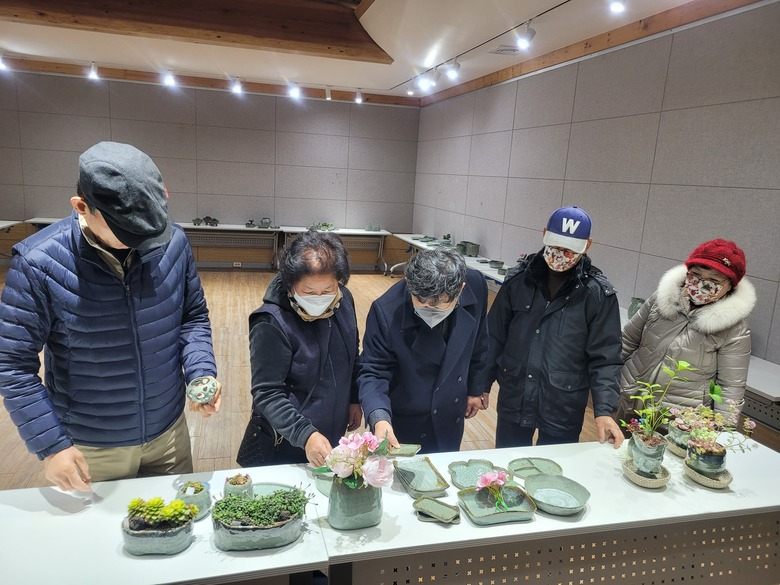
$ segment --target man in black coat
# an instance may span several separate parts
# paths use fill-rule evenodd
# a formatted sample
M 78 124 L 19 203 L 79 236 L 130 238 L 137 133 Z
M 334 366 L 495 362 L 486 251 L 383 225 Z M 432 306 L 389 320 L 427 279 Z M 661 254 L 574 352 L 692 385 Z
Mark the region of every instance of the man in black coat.
M 497 409 L 496 447 L 530 446 L 535 432 L 540 431 L 536 444 L 578 443 L 589 393 L 592 398 L 595 421 L 600 442 L 608 441 L 618 448 L 624 436 L 611 416 L 618 404 L 619 392 L 618 376 L 622 366 L 620 317 L 615 289 L 585 253 L 591 244 L 591 218 L 578 207 L 564 207 L 553 212 L 543 233 L 544 250 L 523 259 L 507 276 L 490 310 L 489 319 L 490 338 L 489 351 L 490 370 L 485 390 L 497 379 L 500 387 Z
M 456 251 L 440 249 L 416 253 L 406 265 L 404 281 L 399 282 L 373 303 L 368 315 L 358 378 L 361 405 L 368 423 L 380 438 L 387 436 L 392 447 L 400 442 L 420 444 L 424 452 L 458 451 L 464 431 L 464 419 L 472 417 L 487 406 L 488 395 L 482 392 L 487 368 L 487 287 L 482 273 L 466 268 L 464 258 Z

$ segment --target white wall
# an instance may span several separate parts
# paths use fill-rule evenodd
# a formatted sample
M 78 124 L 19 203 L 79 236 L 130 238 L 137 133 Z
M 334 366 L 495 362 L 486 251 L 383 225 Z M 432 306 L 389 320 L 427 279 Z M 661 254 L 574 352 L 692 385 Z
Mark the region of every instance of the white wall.
M 759 300 L 751 319 L 754 355 L 780 363 L 780 120 L 780 3 L 775 3 L 513 82 L 434 104 L 421 109 L 413 231 L 434 235 L 450 232 L 454 239 L 479 242 L 482 254 L 513 264 L 519 253 L 541 249 L 541 232 L 551 211 L 562 205 L 579 205 L 594 219 L 594 243 L 589 254 L 617 288 L 622 307 L 634 296 L 648 297 L 665 271 L 686 258 L 695 245 L 717 236 L 734 240 L 747 253 L 749 277 L 757 289 Z

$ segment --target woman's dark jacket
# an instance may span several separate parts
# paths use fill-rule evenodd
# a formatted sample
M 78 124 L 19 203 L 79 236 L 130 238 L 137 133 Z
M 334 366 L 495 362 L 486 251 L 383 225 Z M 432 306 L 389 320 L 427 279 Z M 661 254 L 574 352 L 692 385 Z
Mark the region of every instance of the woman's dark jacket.
M 355 382 L 358 351 L 358 333 L 353 298 L 348 288 L 340 286 L 343 296 L 333 316 L 308 322 L 304 321 L 291 306 L 287 292 L 282 289 L 278 274 L 270 284 L 263 299 L 264 304 L 249 316 L 252 379 L 253 413 L 265 417 L 279 434 L 295 447 L 304 448 L 309 436 L 318 430 L 335 446 L 346 430 L 350 403 L 357 403 L 357 392 Z M 301 410 L 301 406 L 312 389 L 311 397 Z
M 207 306 L 188 239 L 177 225 L 168 244 L 140 253 L 122 279 L 108 266 L 83 236 L 75 213 L 15 245 L 0 305 L 0 394 L 28 449 L 42 459 L 75 444 L 103 447 L 133 446 L 151 441 L 171 427 L 182 414 L 185 401 L 185 383 L 197 377 L 216 375 Z M 37 375 L 40 368 L 38 353 L 45 348 L 45 386 Z
M 466 284 L 456 308 L 446 321 L 450 321 L 449 337 L 446 343 L 438 326 L 432 329 L 415 314 L 405 281 L 400 281 L 373 303 L 368 315 L 359 376 L 360 401 L 367 420 L 377 408 L 389 412 L 394 432 L 399 441 L 422 444 L 425 451 L 431 451 L 425 444 L 431 444 L 441 451 L 458 451 L 464 431 L 464 417 L 468 396 L 481 396 L 487 365 L 487 286 L 482 273 L 468 269 Z
M 497 410 L 498 416 L 508 422 L 527 427 L 536 427 L 552 435 L 568 434 L 581 428 L 589 392 L 592 396 L 594 416 L 611 415 L 617 407 L 619 395 L 619 374 L 622 366 L 620 317 L 615 289 L 585 255 L 572 270 L 570 277 L 552 300 L 548 298 L 546 272 L 548 268 L 541 254 L 530 255 L 513 268 L 498 293 L 489 313 L 490 349 L 490 372 L 486 389 L 497 379 L 500 387 Z

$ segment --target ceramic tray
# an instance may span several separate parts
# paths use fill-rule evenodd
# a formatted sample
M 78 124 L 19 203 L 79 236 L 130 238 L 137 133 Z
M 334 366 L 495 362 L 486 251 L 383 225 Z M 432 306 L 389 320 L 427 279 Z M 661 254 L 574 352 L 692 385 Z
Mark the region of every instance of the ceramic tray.
M 672 440 L 670 436 L 667 435 L 666 439 L 667 441 L 667 450 L 673 454 L 679 457 L 683 457 L 683 458 L 687 456 L 687 450 L 679 446 Z
M 461 489 L 476 487 L 479 477 L 486 472 L 498 471 L 502 471 L 508 474 L 508 479 L 511 480 L 513 476 L 507 470 L 496 466 L 490 461 L 482 459 L 471 459 L 467 461 L 458 461 L 450 463 L 448 467 L 453 485 Z
M 525 489 L 534 501 L 539 509 L 550 514 L 565 516 L 576 514 L 584 508 L 591 494 L 584 486 L 564 476 L 556 475 L 537 474 L 526 478 L 525 483 Z
M 419 520 L 427 522 L 440 522 L 450 524 L 456 524 L 460 522 L 460 509 L 456 506 L 451 505 L 434 498 L 427 496 L 423 496 L 413 501 L 413 507 Z
M 398 448 L 388 450 L 388 455 L 393 456 L 407 457 L 411 457 L 417 454 L 421 450 L 421 445 L 417 444 L 400 444 Z
M 495 499 L 485 490 L 478 491 L 474 488 L 465 489 L 458 492 L 458 500 L 465 513 L 474 524 L 482 526 L 510 522 L 527 521 L 532 519 L 536 510 L 536 505 L 519 486 L 504 486 L 502 490 L 503 499 L 508 508 L 508 511 L 498 511 L 495 506 Z
M 624 475 L 633 483 L 641 487 L 652 489 L 657 489 L 666 485 L 669 481 L 671 476 L 667 468 L 662 465 L 659 474 L 653 478 L 639 474 L 632 460 L 624 460 L 622 467 Z
M 523 479 L 537 474 L 558 475 L 562 475 L 562 468 L 555 462 L 549 459 L 534 457 L 521 458 L 510 461 L 508 468 L 515 476 Z
M 710 477 L 702 474 L 692 468 L 685 462 L 683 466 L 685 475 L 697 483 L 701 485 L 715 489 L 721 489 L 725 488 L 733 481 L 733 477 L 727 469 L 713 477 Z
M 433 465 L 428 457 L 422 457 L 405 460 L 393 460 L 396 474 L 407 492 L 413 497 L 417 498 L 423 496 L 440 497 L 446 495 L 446 489 L 450 486 Z

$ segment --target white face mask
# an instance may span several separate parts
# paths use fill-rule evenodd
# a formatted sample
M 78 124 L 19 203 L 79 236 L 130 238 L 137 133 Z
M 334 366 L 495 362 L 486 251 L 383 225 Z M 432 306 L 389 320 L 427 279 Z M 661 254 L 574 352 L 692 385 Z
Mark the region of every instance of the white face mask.
M 426 307 L 420 307 L 414 306 L 414 312 L 431 328 L 433 328 L 447 318 L 453 311 L 457 307 L 457 303 L 451 307 L 446 309 L 442 309 Z
M 551 270 L 558 272 L 563 272 L 572 268 L 578 263 L 583 254 L 578 254 L 572 251 L 550 246 L 545 246 L 543 254 L 545 260 Z
M 330 306 L 336 298 L 336 294 L 308 295 L 300 295 L 296 292 L 294 292 L 293 297 L 300 307 L 309 315 L 315 317 L 322 315 Z

